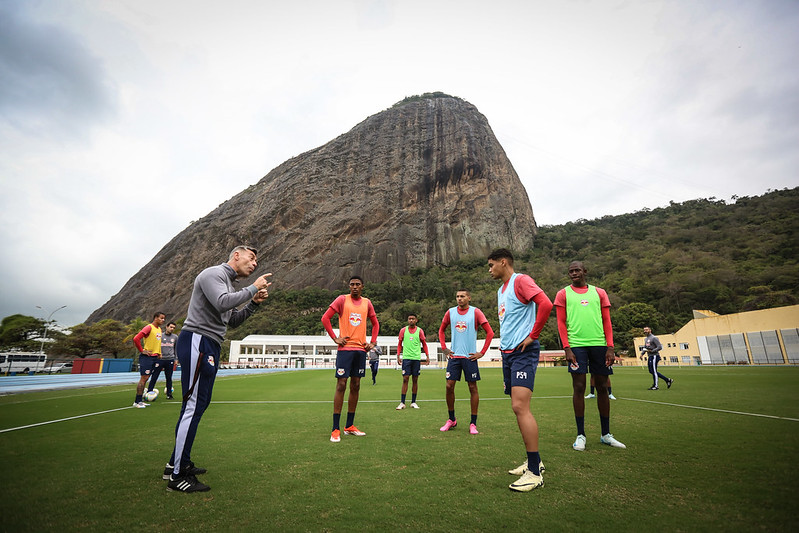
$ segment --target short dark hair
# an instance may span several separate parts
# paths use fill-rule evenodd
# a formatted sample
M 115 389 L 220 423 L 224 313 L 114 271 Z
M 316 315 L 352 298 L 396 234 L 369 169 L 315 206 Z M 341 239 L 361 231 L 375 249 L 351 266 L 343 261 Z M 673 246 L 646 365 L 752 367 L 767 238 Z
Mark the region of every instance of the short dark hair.
M 349 282 L 350 282 L 355 279 L 359 280 L 363 285 L 364 281 L 363 278 L 357 275 L 352 275 L 348 281 Z
M 170 324 L 171 325 L 177 326 L 178 325 L 174 322 L 170 322 L 167 324 L 167 328 Z
M 511 251 L 505 248 L 501 248 L 495 250 L 489 254 L 488 259 L 489 260 L 497 261 L 501 259 L 507 259 L 509 264 L 513 264 L 514 259 L 513 255 Z
M 166 316 L 165 315 L 165 313 L 159 311 L 159 312 L 154 313 L 153 317 L 153 321 L 154 320 L 158 317 L 162 315 Z
M 416 313 L 410 312 L 412 313 L 408 313 L 408 317 L 412 316 L 418 319 L 418 317 Z
M 470 290 L 463 288 L 459 289 L 457 289 L 456 294 L 459 292 L 465 292 L 469 295 L 471 294 L 470 291 Z

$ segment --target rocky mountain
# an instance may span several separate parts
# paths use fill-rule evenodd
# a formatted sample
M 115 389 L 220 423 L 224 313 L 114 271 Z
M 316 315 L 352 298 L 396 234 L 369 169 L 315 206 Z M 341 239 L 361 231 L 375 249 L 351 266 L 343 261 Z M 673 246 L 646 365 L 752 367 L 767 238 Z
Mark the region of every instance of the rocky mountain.
M 114 296 L 88 318 L 89 323 L 109 317 L 126 322 L 138 316 L 148 319 L 155 310 L 163 310 L 169 318 L 185 316 L 194 278 L 206 266 L 224 262 L 233 246 L 243 242 L 259 249 L 259 267 L 256 273 L 273 272 L 274 288 L 303 288 L 309 286 L 343 289 L 350 275 L 359 274 L 367 281 L 383 281 L 416 268 L 448 263 L 463 256 L 484 255 L 501 245 L 518 251 L 531 248 L 537 230 L 528 195 L 485 118 L 472 104 L 458 98 L 437 93 L 408 98 L 390 108 L 370 117 L 326 144 L 291 159 L 178 234 Z

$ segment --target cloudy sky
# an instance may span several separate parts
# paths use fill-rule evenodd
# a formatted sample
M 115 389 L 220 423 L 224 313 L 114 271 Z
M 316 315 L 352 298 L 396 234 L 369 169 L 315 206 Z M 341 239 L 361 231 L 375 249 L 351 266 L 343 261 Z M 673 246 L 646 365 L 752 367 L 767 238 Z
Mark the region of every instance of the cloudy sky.
M 53 317 L 63 326 L 78 324 L 113 295 L 178 232 L 291 157 L 323 144 L 407 96 L 438 90 L 473 103 L 487 118 L 526 187 L 539 225 L 631 212 L 696 198 L 746 196 L 799 185 L 799 1 L 657 1 L 417 0 L 225 0 L 0 0 L 0 317 L 18 313 L 44 318 L 65 304 Z

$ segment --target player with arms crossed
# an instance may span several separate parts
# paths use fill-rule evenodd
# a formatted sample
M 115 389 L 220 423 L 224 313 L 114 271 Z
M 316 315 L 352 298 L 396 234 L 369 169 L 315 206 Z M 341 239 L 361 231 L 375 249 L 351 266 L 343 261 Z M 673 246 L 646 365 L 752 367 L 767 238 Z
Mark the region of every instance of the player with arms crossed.
M 186 318 L 177 343 L 177 357 L 181 367 L 181 381 L 183 396 L 181 411 L 175 430 L 175 445 L 170 459 L 164 471 L 164 478 L 169 479 L 168 490 L 187 492 L 207 491 L 211 488 L 197 480 L 196 475 L 205 473 L 206 469 L 195 466 L 191 459 L 191 451 L 201 417 L 209 405 L 220 359 L 221 346 L 228 326 L 236 327 L 254 312 L 258 305 L 268 297 L 268 288 L 271 284 L 267 280 L 271 273 L 259 277 L 250 285 L 235 292 L 232 282 L 238 278 L 245 278 L 252 274 L 257 266 L 257 250 L 246 246 L 236 246 L 230 253 L 228 262 L 204 269 L 195 279 Z M 242 309 L 236 308 L 246 303 Z
M 448 357 L 446 373 L 446 400 L 449 418 L 439 431 L 445 432 L 457 426 L 457 420 L 455 416 L 455 383 L 460 380 L 462 371 L 468 385 L 470 394 L 471 419 L 469 428 L 470 434 L 479 434 L 476 426 L 479 402 L 478 383 L 480 377 L 478 359 L 484 356 L 489 347 L 494 334 L 488 320 L 480 309 L 470 306 L 471 297 L 469 290 L 461 289 L 456 292 L 457 306 L 450 308 L 443 318 L 438 334 L 443 353 Z M 476 352 L 477 330 L 480 326 L 486 331 L 486 337 L 481 352 Z M 446 347 L 446 328 L 451 325 L 451 350 Z
M 573 383 L 573 407 L 577 429 L 577 436 L 572 449 L 579 451 L 585 451 L 586 441 L 584 425 L 586 375 L 589 371 L 597 392 L 597 403 L 601 427 L 601 443 L 619 448 L 627 447 L 613 437 L 610 431 L 610 405 L 608 385 L 615 357 L 612 327 L 610 316 L 610 302 L 605 290 L 588 284 L 586 280 L 587 271 L 581 261 L 574 261 L 569 265 L 568 274 L 573 283 L 557 293 L 555 300 L 558 330 Z
M 167 399 L 172 399 L 173 385 L 172 377 L 175 363 L 175 351 L 178 335 L 173 333 L 176 326 L 175 322 L 169 322 L 161 336 L 161 358 L 159 363 L 154 370 L 150 379 L 148 387 L 148 392 L 153 391 L 156 386 L 161 370 L 163 370 L 166 381 L 166 385 L 165 392 Z
M 500 328 L 500 348 L 502 355 L 505 394 L 510 395 L 512 407 L 526 448 L 527 461 L 508 473 L 522 476 L 508 487 L 513 491 L 527 492 L 543 486 L 544 466 L 539 453 L 539 432 L 537 422 L 530 409 L 530 405 L 540 353 L 539 337 L 552 309 L 552 302 L 530 276 L 514 272 L 514 257 L 508 249 L 497 249 L 488 256 L 489 273 L 493 279 L 503 281 L 497 293 Z
M 352 276 L 349 281 L 350 294 L 337 297 L 322 316 L 321 321 L 326 331 L 338 346 L 336 361 L 336 371 L 335 376 L 337 380 L 334 398 L 333 426 L 330 442 L 340 442 L 340 419 L 348 378 L 350 383 L 347 418 L 344 430 L 345 435 L 365 436 L 366 435 L 353 424 L 359 396 L 361 378 L 365 375 L 366 353 L 376 345 L 379 331 L 379 325 L 374 308 L 370 300 L 362 296 L 364 284 L 361 276 Z M 339 315 L 339 336 L 335 335 L 331 322 L 332 316 Z M 372 323 L 371 342 L 366 343 L 367 319 Z

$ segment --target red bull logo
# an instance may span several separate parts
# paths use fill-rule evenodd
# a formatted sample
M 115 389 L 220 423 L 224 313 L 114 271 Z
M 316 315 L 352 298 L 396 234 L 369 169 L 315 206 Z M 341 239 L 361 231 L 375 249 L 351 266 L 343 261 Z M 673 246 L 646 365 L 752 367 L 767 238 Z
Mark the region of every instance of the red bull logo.
M 505 314 L 505 304 L 503 303 L 499 306 L 498 311 L 498 317 L 500 322 L 502 322 L 504 318 Z
M 589 303 L 590 302 L 586 299 L 582 299 L 580 302 L 581 305 L 583 306 L 587 306 Z
M 458 321 L 455 325 L 455 327 L 456 331 L 461 332 L 465 332 L 468 328 L 466 322 L 462 321 Z
M 356 327 L 360 325 L 362 321 L 362 317 L 360 313 L 354 313 L 354 312 L 350 314 L 349 318 L 349 322 L 352 326 L 356 326 Z

